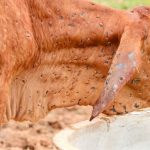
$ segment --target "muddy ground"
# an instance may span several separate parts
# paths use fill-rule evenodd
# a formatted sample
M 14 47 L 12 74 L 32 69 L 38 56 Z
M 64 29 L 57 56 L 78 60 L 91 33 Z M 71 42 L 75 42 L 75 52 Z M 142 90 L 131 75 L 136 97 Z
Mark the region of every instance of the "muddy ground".
M 51 111 L 47 117 L 43 119 L 36 123 L 26 122 L 18 123 L 20 122 L 11 121 L 6 125 L 2 128 L 0 130 L 0 150 L 58 150 L 58 149 L 53 143 L 52 139 L 56 133 L 60 131 L 62 129 L 69 126 L 71 124 L 84 120 L 89 119 L 91 111 L 91 107 L 87 107 L 81 106 L 79 107 L 75 107 L 58 109 Z

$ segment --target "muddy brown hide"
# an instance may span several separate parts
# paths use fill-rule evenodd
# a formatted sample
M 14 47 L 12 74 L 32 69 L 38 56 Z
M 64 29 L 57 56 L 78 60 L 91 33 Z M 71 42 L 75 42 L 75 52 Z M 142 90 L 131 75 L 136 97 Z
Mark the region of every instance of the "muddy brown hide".
M 111 96 L 113 101 L 110 101 L 105 109 L 105 113 L 110 114 L 121 114 L 141 108 L 150 106 L 149 95 L 149 74 L 150 76 L 149 67 L 150 59 L 149 55 L 150 45 L 150 8 L 143 7 L 137 8 L 132 11 L 121 11 L 94 4 L 88 1 L 82 0 L 19 0 L 9 1 L 2 0 L 0 3 L 0 48 L 0 66 L 1 71 L 0 82 L 0 123 L 4 123 L 11 119 L 20 120 L 20 121 L 27 120 L 35 121 L 45 116 L 51 109 L 76 105 L 94 105 L 99 99 L 101 92 L 105 89 L 108 71 L 115 68 L 113 60 L 118 50 L 121 55 L 134 51 L 137 57 L 137 63 L 136 70 L 132 71 L 132 68 L 129 66 L 130 75 L 121 70 L 114 71 L 120 75 L 119 79 L 115 74 L 110 76 L 113 82 L 109 83 L 109 87 L 114 82 L 121 88 Z M 128 61 L 123 56 L 124 63 L 128 65 Z M 122 79 L 124 82 L 120 84 L 117 82 Z M 119 47 L 124 50 L 120 52 Z

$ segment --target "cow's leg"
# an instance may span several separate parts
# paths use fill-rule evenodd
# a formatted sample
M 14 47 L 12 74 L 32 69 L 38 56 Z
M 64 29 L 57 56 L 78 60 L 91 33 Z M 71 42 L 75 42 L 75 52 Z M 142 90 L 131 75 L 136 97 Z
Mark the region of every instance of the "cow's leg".
M 0 57 L 0 125 L 5 123 L 11 118 L 10 101 L 9 96 L 10 98 L 10 86 L 12 77 L 14 73 L 15 73 L 13 69 L 15 65 L 15 61 L 12 56 L 11 57 L 8 53 L 7 55 L 5 54 L 1 54 Z
M 0 82 L 0 124 L 1 124 L 5 123 L 8 119 L 7 118 L 6 112 L 7 110 L 7 106 L 9 99 L 9 85 L 8 87 L 9 83 L 9 79 L 7 79 L 7 76 L 5 72 L 5 69 L 1 69 Z
M 114 57 L 112 64 L 109 71 L 109 74 L 105 82 L 105 84 L 100 97 L 94 106 L 91 118 L 90 120 L 91 120 L 97 116 L 98 116 L 99 113 L 103 112 L 110 103 L 116 97 L 118 93 L 121 89 L 133 76 L 136 72 L 137 72 L 140 65 L 140 58 L 141 54 L 140 51 L 142 46 L 143 34 L 142 30 L 137 30 L 141 28 L 132 25 L 132 27 L 126 27 L 121 39 L 120 44 L 115 56 Z

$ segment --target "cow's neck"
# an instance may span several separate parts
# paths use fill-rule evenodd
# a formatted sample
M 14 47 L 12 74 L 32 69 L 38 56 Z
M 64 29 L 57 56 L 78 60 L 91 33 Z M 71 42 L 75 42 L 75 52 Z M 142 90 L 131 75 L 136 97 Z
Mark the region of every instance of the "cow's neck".
M 51 1 L 47 0 L 28 0 L 29 10 L 30 13 L 36 40 L 39 46 L 39 48 L 45 51 L 50 51 L 55 49 L 77 47 L 83 47 L 96 46 L 103 43 L 106 44 L 111 42 L 108 40 L 116 39 L 117 41 L 119 35 L 109 35 L 110 31 L 109 30 L 109 25 L 114 23 L 114 30 L 119 30 L 119 20 L 117 19 L 122 19 L 122 17 L 117 15 L 116 14 L 116 10 L 111 9 L 103 6 L 95 5 L 91 2 L 75 0 L 55 0 Z M 114 17 L 115 15 L 118 17 Z

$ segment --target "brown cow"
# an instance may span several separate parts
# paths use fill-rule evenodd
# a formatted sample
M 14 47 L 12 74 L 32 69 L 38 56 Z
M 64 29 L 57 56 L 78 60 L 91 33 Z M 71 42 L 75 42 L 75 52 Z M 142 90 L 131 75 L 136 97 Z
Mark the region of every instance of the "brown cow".
M 130 11 L 117 10 L 94 4 L 85 0 L 8 0 L 1 0 L 0 3 L 0 90 L 0 124 L 4 123 L 11 119 L 20 120 L 20 121 L 27 120 L 35 121 L 40 118 L 44 117 L 49 111 L 55 108 L 77 105 L 95 105 L 91 119 L 103 111 L 108 114 L 121 114 L 141 108 L 150 106 L 150 76 L 150 8 L 146 7 L 140 7 Z

